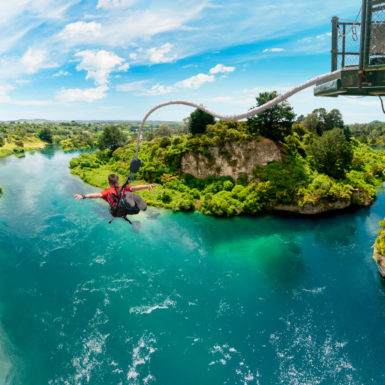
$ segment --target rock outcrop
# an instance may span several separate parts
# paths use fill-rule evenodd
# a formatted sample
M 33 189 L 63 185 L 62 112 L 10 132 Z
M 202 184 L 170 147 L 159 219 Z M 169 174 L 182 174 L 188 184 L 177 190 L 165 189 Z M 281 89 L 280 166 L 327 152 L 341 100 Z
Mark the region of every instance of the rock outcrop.
M 376 262 L 380 272 L 381 276 L 385 278 L 385 256 L 382 255 L 379 250 L 375 245 L 374 248 L 373 258 Z
M 331 202 L 325 199 L 321 199 L 315 203 L 307 203 L 302 207 L 295 205 L 276 205 L 270 208 L 270 210 L 277 211 L 284 211 L 308 215 L 314 215 L 336 210 L 342 210 L 347 208 L 353 205 L 358 205 L 368 207 L 372 203 L 373 199 L 366 195 L 363 195 L 359 190 L 355 190 L 352 194 L 351 199 L 343 199 L 333 202 Z
M 210 175 L 223 176 L 229 176 L 236 180 L 240 174 L 246 173 L 250 178 L 253 168 L 257 165 L 264 166 L 273 161 L 281 161 L 282 157 L 281 152 L 277 145 L 271 140 L 262 137 L 260 141 L 253 141 L 239 144 L 235 143 L 228 143 L 223 148 L 213 147 L 209 148 L 207 154 L 193 152 L 191 151 L 184 155 L 181 162 L 181 166 L 183 173 L 191 174 L 197 178 L 204 178 Z

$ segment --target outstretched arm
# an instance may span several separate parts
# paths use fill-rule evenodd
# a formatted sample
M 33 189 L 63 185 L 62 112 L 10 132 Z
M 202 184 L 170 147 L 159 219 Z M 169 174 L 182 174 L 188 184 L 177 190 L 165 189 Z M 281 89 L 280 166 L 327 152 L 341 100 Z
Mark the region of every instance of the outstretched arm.
M 91 193 L 83 195 L 82 194 L 78 194 L 74 193 L 73 196 L 77 199 L 79 200 L 84 199 L 91 199 L 102 198 L 102 194 L 100 193 Z
M 156 186 L 156 184 L 150 184 L 148 185 L 144 185 L 132 186 L 130 191 L 133 192 L 146 189 L 150 190 Z

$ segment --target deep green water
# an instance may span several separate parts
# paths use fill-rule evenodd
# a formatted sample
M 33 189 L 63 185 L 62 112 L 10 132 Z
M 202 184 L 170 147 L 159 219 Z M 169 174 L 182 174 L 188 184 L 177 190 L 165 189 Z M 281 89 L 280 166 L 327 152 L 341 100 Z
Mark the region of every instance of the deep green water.
M 0 160 L 0 185 L 5 189 L 0 204 L 0 295 L 1 347 L 0 384 L 36 385 L 45 384 L 89 384 L 93 385 L 144 384 L 178 385 L 219 384 L 385 384 L 385 288 L 371 256 L 379 220 L 385 216 L 385 193 L 380 194 L 372 208 L 332 217 L 318 219 L 282 218 L 267 216 L 252 218 L 217 219 L 196 214 L 180 214 L 152 209 L 136 217 L 134 228 L 118 219 L 109 225 L 106 203 L 97 201 L 74 201 L 72 192 L 84 193 L 96 190 L 69 174 L 67 166 L 73 154 L 46 151 L 27 155 L 21 159 L 9 158 Z

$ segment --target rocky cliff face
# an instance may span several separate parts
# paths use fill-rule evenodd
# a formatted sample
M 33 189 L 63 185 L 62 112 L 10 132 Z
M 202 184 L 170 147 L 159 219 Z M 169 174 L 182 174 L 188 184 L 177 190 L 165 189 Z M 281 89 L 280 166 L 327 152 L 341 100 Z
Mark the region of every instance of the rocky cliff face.
M 266 138 L 262 138 L 261 141 L 254 141 L 239 144 L 235 143 L 227 144 L 222 148 L 214 147 L 209 148 L 207 154 L 189 152 L 184 155 L 182 159 L 181 166 L 183 173 L 191 174 L 197 178 L 204 178 L 209 175 L 224 176 L 231 176 L 235 181 L 241 173 L 245 173 L 250 177 L 252 173 L 252 169 L 257 165 L 264 166 L 273 160 L 278 161 L 282 159 L 280 150 L 274 142 Z

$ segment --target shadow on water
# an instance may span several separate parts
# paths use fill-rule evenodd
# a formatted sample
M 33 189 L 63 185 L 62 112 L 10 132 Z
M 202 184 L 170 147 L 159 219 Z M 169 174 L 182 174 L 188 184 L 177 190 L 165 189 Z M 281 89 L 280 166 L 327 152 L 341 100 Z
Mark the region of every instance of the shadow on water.
M 94 151 L 93 149 L 88 149 L 80 150 L 82 149 L 63 150 L 62 146 L 56 145 L 50 145 L 46 147 L 45 148 L 29 152 L 31 155 L 37 153 L 42 154 L 44 157 L 49 159 L 59 152 L 63 152 L 62 153 L 71 155 L 72 153 L 75 156 L 81 153 L 86 153 Z
M 251 245 L 256 239 L 267 239 L 275 235 L 280 236 L 275 242 L 288 244 L 292 243 L 296 244 L 300 244 L 302 238 L 311 235 L 315 238 L 317 242 L 323 244 L 348 245 L 360 227 L 370 215 L 370 208 L 362 208 L 354 211 L 317 217 L 294 216 L 288 215 L 282 217 L 269 215 L 261 217 L 243 217 L 227 219 L 220 219 L 203 217 L 202 224 L 197 223 L 200 236 L 208 243 L 215 244 L 223 242 L 223 229 L 231 224 L 232 230 L 230 234 L 227 234 L 226 242 L 250 242 Z
M 131 226 L 131 231 L 135 233 L 138 233 L 141 229 L 142 225 L 140 221 L 130 221 L 133 223 L 129 226 Z
M 149 209 L 147 210 L 145 215 L 146 219 L 155 220 L 157 220 L 160 214 L 160 212 L 158 211 L 156 211 L 152 209 Z
M 32 153 L 30 154 L 34 154 L 35 152 L 43 155 L 44 157 L 49 159 L 53 157 L 57 151 L 61 149 L 61 147 L 60 146 L 52 145 L 53 146 L 48 146 L 40 150 L 35 151 Z
M 294 239 L 290 241 L 286 239 L 285 243 L 284 250 L 273 258 L 269 258 L 264 260 L 263 268 L 265 273 L 269 278 L 274 280 L 276 286 L 278 284 L 285 287 L 289 286 L 293 286 L 298 283 L 305 272 L 305 268 L 302 256 L 302 251 Z

